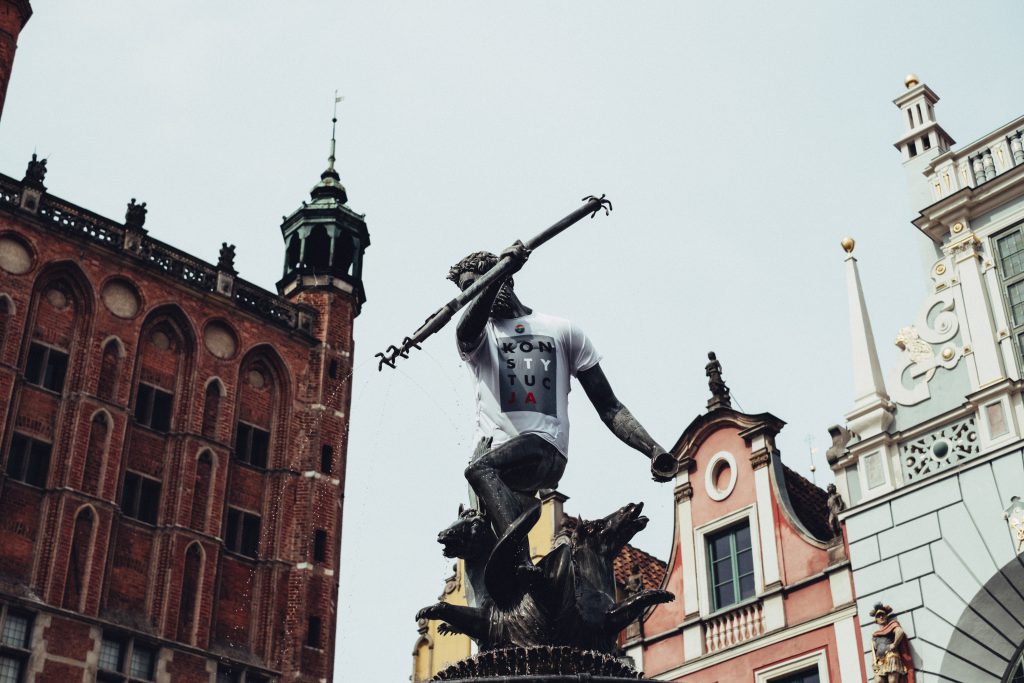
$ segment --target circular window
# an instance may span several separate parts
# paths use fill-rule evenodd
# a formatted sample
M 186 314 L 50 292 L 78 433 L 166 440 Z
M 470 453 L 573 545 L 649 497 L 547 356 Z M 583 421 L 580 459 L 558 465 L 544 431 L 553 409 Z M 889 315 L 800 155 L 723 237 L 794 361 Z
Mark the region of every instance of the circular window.
M 238 344 L 237 339 L 232 329 L 222 322 L 218 321 L 214 321 L 207 325 L 204 332 L 204 341 L 207 348 L 214 356 L 220 359 L 225 360 L 232 358 L 236 353 Z
M 705 470 L 705 486 L 708 496 L 716 501 L 721 501 L 727 498 L 734 490 L 737 478 L 736 461 L 732 454 L 726 451 L 722 451 L 713 455 Z
M 135 288 L 127 280 L 116 279 L 108 282 L 102 289 L 101 298 L 107 309 L 117 317 L 125 319 L 130 319 L 136 317 L 141 305 L 140 298 Z
M 0 237 L 0 268 L 12 274 L 23 274 L 32 269 L 33 261 L 31 252 L 22 240 L 8 234 Z

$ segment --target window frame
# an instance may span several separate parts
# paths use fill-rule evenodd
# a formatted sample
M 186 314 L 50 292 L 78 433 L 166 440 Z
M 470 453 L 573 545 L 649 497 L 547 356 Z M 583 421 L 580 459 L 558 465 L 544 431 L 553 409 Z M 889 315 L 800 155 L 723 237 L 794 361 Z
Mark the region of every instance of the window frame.
M 992 261 L 998 276 L 999 292 L 1003 307 L 1008 334 L 1012 341 L 1012 346 L 1019 365 L 1024 368 L 1024 319 L 1019 324 L 1015 321 L 1010 296 L 1010 287 L 1024 282 L 1024 269 L 1012 276 L 1007 276 L 1004 271 L 1001 241 L 1016 233 L 1024 242 L 1024 222 L 1018 222 L 994 233 L 989 237 L 991 248 Z M 1014 253 L 1021 253 L 1022 250 Z
M 238 419 L 235 430 L 235 445 L 233 453 L 233 460 L 263 470 L 267 470 L 270 459 L 271 431 L 254 424 Z M 254 447 L 257 443 L 255 437 L 258 433 L 266 436 L 262 451 L 254 451 Z M 242 448 L 243 430 L 247 430 L 245 434 L 245 449 Z M 256 455 L 261 456 L 262 463 L 257 461 Z
M 215 680 L 219 683 L 225 679 L 231 683 L 271 683 L 273 679 L 265 674 L 252 671 L 241 666 L 235 666 L 228 664 L 218 664 L 218 666 Z
M 825 649 L 820 649 L 813 652 L 803 654 L 788 660 L 779 663 L 775 663 L 754 671 L 754 683 L 780 683 L 787 677 L 816 667 L 819 678 L 819 683 L 830 683 L 827 653 Z
M 145 641 L 140 642 L 134 637 L 114 632 L 106 632 L 101 633 L 101 645 L 100 652 L 102 657 L 103 645 L 107 642 L 117 642 L 120 648 L 118 655 L 118 670 L 101 669 L 97 661 L 96 681 L 119 683 L 151 683 L 155 681 L 160 658 L 161 649 L 159 645 L 149 643 Z M 148 678 L 142 678 L 135 676 L 133 669 L 136 649 L 150 651 L 152 656 L 149 668 Z
M 131 470 L 126 470 L 121 490 L 120 505 L 122 515 L 148 525 L 155 526 L 159 519 L 162 490 L 162 480 Z M 125 505 L 129 490 L 129 480 L 130 476 L 133 481 L 138 480 L 134 487 L 134 499 L 131 506 Z M 143 501 L 155 500 L 152 504 L 152 519 L 143 516 Z M 147 493 L 145 489 L 146 485 L 156 487 L 155 496 L 151 487 Z M 151 503 L 146 502 L 147 507 Z M 148 507 L 144 510 L 149 511 Z
M 314 538 L 312 558 L 313 562 L 317 564 L 326 564 L 328 560 L 328 553 L 329 537 L 326 529 L 316 528 L 314 531 Z
M 225 522 L 225 529 L 223 539 L 224 548 L 229 552 L 253 560 L 260 560 L 260 545 L 262 530 L 262 517 L 258 513 L 228 505 L 224 516 Z M 255 542 L 251 554 L 247 552 L 248 546 L 245 541 L 246 537 L 246 522 L 255 519 L 257 523 Z M 235 521 L 231 522 L 234 515 Z M 232 544 L 232 539 L 237 541 Z
M 137 384 L 133 409 L 133 420 L 136 425 L 142 426 L 162 434 L 168 434 L 171 430 L 173 419 L 175 394 L 155 385 L 140 381 Z M 166 397 L 168 402 L 166 420 L 166 426 L 161 419 L 159 424 L 155 424 L 155 417 L 162 413 L 157 413 L 157 402 L 158 394 L 160 398 Z M 143 394 L 144 390 L 149 392 L 144 398 Z
M 35 340 L 31 340 L 22 375 L 26 383 L 62 396 L 64 385 L 66 384 L 69 361 L 69 353 L 61 348 Z M 50 362 L 54 354 L 62 357 L 62 369 L 61 367 L 59 386 L 51 386 L 51 372 L 54 366 Z M 33 355 L 37 351 L 43 354 L 34 373 L 35 377 L 30 377 L 29 371 L 32 363 Z
M 7 451 L 7 457 L 4 470 L 9 478 L 35 488 L 45 489 L 48 482 L 49 472 L 53 454 L 53 444 L 14 430 Z M 48 447 L 45 456 L 45 465 L 41 481 L 30 480 L 29 473 L 33 469 L 33 460 L 40 455 L 34 450 L 37 445 Z M 15 452 L 15 444 L 18 439 L 25 441 L 25 447 L 18 456 L 20 465 L 19 472 L 12 471 L 11 463 Z
M 763 560 L 761 552 L 760 531 L 755 502 L 721 517 L 695 528 L 693 532 L 693 543 L 699 604 L 699 613 L 702 618 L 707 618 L 711 615 L 728 612 L 742 605 L 757 601 L 764 592 L 764 579 Z M 732 604 L 719 610 L 713 608 L 712 586 L 710 580 L 710 560 L 707 548 L 707 537 L 730 527 L 736 526 L 745 521 L 749 524 L 751 536 L 751 547 L 754 570 L 754 580 L 755 588 L 753 597 Z
M 757 593 L 754 568 L 752 531 L 747 521 L 741 521 L 733 525 L 704 535 L 705 551 L 708 557 L 708 576 L 709 594 L 712 609 L 716 612 L 725 610 L 755 597 Z M 717 581 L 715 566 L 722 559 L 729 559 L 730 577 L 727 581 Z M 734 600 L 725 604 L 719 604 L 716 590 L 720 585 L 724 586 L 731 583 Z M 714 546 L 716 541 L 726 537 L 729 542 L 728 557 L 714 558 Z M 739 555 L 745 551 L 751 552 L 751 568 L 749 573 L 740 574 Z M 741 550 L 737 547 L 737 535 L 740 530 L 745 528 L 750 539 L 750 547 Z M 754 580 L 751 594 L 744 596 L 742 592 L 742 578 L 749 576 Z
M 17 661 L 17 681 L 24 681 L 29 662 L 32 652 L 33 634 L 35 623 L 35 613 L 5 604 L 0 604 L 0 657 Z M 23 645 L 17 646 L 7 643 L 5 637 L 5 631 L 9 619 L 12 613 L 25 618 L 27 623 Z

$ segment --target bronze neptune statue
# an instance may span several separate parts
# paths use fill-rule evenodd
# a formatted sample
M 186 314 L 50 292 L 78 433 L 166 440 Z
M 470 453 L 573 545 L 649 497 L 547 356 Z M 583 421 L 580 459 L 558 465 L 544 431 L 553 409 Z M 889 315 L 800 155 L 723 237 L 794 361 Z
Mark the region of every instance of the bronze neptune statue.
M 468 607 L 441 602 L 422 609 L 416 617 L 442 620 L 441 633 L 464 632 L 476 641 L 482 654 L 437 677 L 448 681 L 471 673 L 482 676 L 483 655 L 491 657 L 487 675 L 512 672 L 510 662 L 528 662 L 525 673 L 568 673 L 566 667 L 593 675 L 621 675 L 623 665 L 612 657 L 618 633 L 651 605 L 675 599 L 670 592 L 638 586 L 617 604 L 612 560 L 647 523 L 640 504 L 630 503 L 600 520 L 580 521 L 563 542 L 534 565 L 528 552 L 527 535 L 541 514 L 537 491 L 556 486 L 566 467 L 569 439 L 568 400 L 570 380 L 574 376 L 612 434 L 650 459 L 651 474 L 658 481 L 670 481 L 677 464 L 616 397 L 600 365 L 601 358 L 589 339 L 575 323 L 528 309 L 515 293 L 513 275 L 520 271 L 533 248 L 587 213 L 610 207 L 604 199 L 588 198 L 585 206 L 527 244 L 517 241 L 499 256 L 489 252 L 473 252 L 450 269 L 448 277 L 462 292 L 399 347 L 381 355 L 381 367 L 392 364 L 450 319 L 453 311 L 465 307 L 456 332 L 458 351 L 477 383 L 477 448 L 465 472 L 479 508 L 460 508 L 458 519 L 438 535 L 446 556 L 464 559 Z

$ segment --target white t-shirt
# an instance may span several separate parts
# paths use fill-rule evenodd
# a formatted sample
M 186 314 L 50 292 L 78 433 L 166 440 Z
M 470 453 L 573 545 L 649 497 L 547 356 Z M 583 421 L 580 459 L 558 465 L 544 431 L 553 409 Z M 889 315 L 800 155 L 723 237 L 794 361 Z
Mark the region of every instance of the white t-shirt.
M 532 313 L 516 319 L 489 319 L 482 342 L 471 352 L 459 352 L 477 381 L 477 438 L 493 437 L 492 447 L 520 434 L 533 433 L 546 439 L 566 456 L 569 442 L 568 399 L 570 376 L 594 367 L 602 359 L 579 327 L 567 320 L 539 313 Z

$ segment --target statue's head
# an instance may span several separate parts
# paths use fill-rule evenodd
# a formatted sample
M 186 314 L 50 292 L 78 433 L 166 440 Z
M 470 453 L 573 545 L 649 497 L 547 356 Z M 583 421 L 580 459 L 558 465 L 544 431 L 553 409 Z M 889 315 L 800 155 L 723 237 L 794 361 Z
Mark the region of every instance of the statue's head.
M 499 256 L 487 251 L 478 251 L 470 254 L 450 268 L 447 278 L 464 292 L 481 275 L 487 272 L 499 262 Z M 504 313 L 510 312 L 513 299 L 514 285 L 514 280 L 510 276 L 502 285 L 492 305 L 491 312 L 491 317 L 503 317 Z
M 837 489 L 834 483 L 829 483 L 826 490 L 829 495 L 832 495 L 836 493 Z
M 892 607 L 877 601 L 868 616 L 872 617 L 877 624 L 882 625 L 886 624 L 892 616 L 894 611 Z
M 478 557 L 482 552 L 485 556 L 493 546 L 494 540 L 493 533 L 484 517 L 477 509 L 464 507 L 460 504 L 458 518 L 448 527 L 438 534 L 438 542 L 444 546 L 443 553 L 445 557 L 469 559 Z

